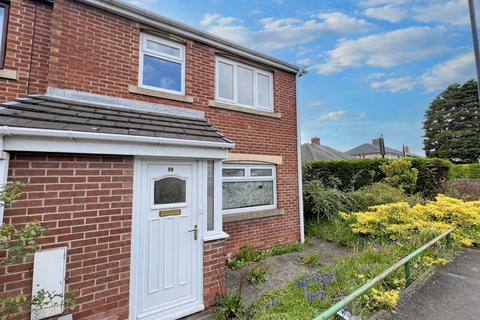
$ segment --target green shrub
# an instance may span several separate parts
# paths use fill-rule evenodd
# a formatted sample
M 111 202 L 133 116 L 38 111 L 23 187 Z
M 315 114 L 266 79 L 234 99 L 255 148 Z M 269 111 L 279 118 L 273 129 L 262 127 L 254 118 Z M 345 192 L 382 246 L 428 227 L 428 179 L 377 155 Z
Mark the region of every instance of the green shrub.
M 382 182 L 378 182 L 371 185 L 363 187 L 358 190 L 353 192 L 359 200 L 362 207 L 366 209 L 370 206 L 385 204 L 403 201 L 407 201 L 408 197 L 403 190 L 391 186 Z
M 304 181 L 310 181 L 317 180 L 322 182 L 325 186 L 332 187 L 333 181 L 337 184 L 333 186 L 341 190 L 346 191 L 357 189 L 381 180 L 384 177 L 378 166 L 389 161 L 385 159 L 359 159 L 356 160 L 309 161 L 305 163 L 303 170 L 303 177 Z
M 418 173 L 418 169 L 412 167 L 412 163 L 404 158 L 400 158 L 380 165 L 380 170 L 384 173 L 385 177 L 383 180 L 385 183 L 395 188 L 403 189 L 406 193 L 412 194 L 416 189 Z
M 359 202 L 354 193 L 343 192 L 340 190 L 333 188 L 326 188 L 318 181 L 311 181 L 304 185 L 304 211 L 307 218 L 316 218 L 317 220 L 324 219 L 330 219 L 337 215 L 337 213 L 341 211 L 346 212 L 355 211 L 362 208 L 358 208 Z
M 321 261 L 321 256 L 320 258 L 319 254 L 312 252 L 304 252 L 299 255 L 300 261 L 302 264 L 310 266 L 316 266 L 320 265 Z
M 432 199 L 440 192 L 445 181 L 451 178 L 451 174 L 450 170 L 452 166 L 451 162 L 447 160 L 441 159 L 410 158 L 409 160 L 412 164 L 412 167 L 418 170 L 417 184 L 415 192 L 428 199 Z
M 386 159 L 359 159 L 355 160 L 325 161 L 309 161 L 304 164 L 303 171 L 303 177 L 304 183 L 316 180 L 320 181 L 327 187 L 333 184 L 339 189 L 345 191 L 356 190 L 382 180 L 385 176 L 380 169 L 380 165 L 390 161 Z M 417 182 L 415 192 L 427 198 L 434 198 L 439 192 L 444 181 L 451 177 L 450 170 L 452 166 L 451 162 L 441 159 L 410 158 L 406 158 L 418 172 Z
M 468 179 L 480 179 L 480 164 L 458 164 L 456 165 L 452 165 L 451 172 L 451 177 L 455 179 L 459 178 Z

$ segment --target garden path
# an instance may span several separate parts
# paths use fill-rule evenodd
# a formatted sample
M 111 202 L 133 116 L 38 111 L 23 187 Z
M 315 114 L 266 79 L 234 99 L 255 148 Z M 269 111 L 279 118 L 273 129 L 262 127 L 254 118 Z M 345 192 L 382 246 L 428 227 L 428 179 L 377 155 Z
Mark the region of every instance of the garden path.
M 480 319 L 480 249 L 476 248 L 469 248 L 459 255 L 451 262 L 444 266 L 438 268 L 433 276 L 422 286 L 410 293 L 405 295 L 400 299 L 396 310 L 392 311 L 380 319 L 385 320 L 475 320 Z
M 313 237 L 309 241 L 313 244 L 298 252 L 294 252 L 276 256 L 266 257 L 265 262 L 268 268 L 268 273 L 269 277 L 267 282 L 258 290 L 253 286 L 247 283 L 243 286 L 242 296 L 247 307 L 260 296 L 263 291 L 280 287 L 286 284 L 297 276 L 302 274 L 309 273 L 330 264 L 337 257 L 348 254 L 347 249 Z M 320 265 L 312 267 L 302 264 L 300 260 L 300 254 L 306 252 L 316 252 L 320 257 Z M 238 287 L 238 282 L 240 277 L 238 271 L 227 269 L 227 288 L 228 292 L 235 292 Z M 211 309 L 208 312 L 197 314 L 184 318 L 183 320 L 212 320 Z
M 265 263 L 268 269 L 268 281 L 262 285 L 259 290 L 247 283 L 243 286 L 242 296 L 247 307 L 260 296 L 263 291 L 272 289 L 283 286 L 299 275 L 309 273 L 322 267 L 330 264 L 337 257 L 347 254 L 348 252 L 345 248 L 336 246 L 333 244 L 311 237 L 310 241 L 313 245 L 299 252 L 295 252 L 266 258 Z M 235 292 L 238 287 L 238 283 L 240 276 L 238 271 L 227 269 L 227 288 L 228 292 Z M 320 256 L 320 265 L 313 267 L 302 264 L 300 258 L 300 253 L 313 252 Z

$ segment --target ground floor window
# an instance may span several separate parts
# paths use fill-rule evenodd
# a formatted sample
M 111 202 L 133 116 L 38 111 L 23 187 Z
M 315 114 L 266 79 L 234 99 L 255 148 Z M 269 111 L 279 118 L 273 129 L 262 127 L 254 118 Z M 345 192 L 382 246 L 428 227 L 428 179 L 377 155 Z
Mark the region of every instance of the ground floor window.
M 276 174 L 274 165 L 246 164 L 224 164 L 222 168 L 222 208 L 224 214 L 262 210 L 276 208 Z

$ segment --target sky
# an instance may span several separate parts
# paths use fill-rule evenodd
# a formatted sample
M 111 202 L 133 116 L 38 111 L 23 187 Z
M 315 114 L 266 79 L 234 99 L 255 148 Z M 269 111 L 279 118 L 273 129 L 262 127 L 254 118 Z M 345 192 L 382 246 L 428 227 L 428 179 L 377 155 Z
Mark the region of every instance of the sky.
M 408 145 L 413 153 L 424 155 L 422 123 L 425 111 L 434 97 L 449 85 L 455 82 L 461 83 L 474 77 L 475 69 L 467 2 L 463 0 L 257 0 L 181 0 L 129 0 L 130 3 L 193 26 L 246 46 L 308 69 L 308 74 L 299 79 L 298 96 L 302 136 L 302 142 L 308 142 L 312 136 L 319 136 L 322 144 L 346 151 L 383 134 L 387 146 L 401 150 L 403 144 Z

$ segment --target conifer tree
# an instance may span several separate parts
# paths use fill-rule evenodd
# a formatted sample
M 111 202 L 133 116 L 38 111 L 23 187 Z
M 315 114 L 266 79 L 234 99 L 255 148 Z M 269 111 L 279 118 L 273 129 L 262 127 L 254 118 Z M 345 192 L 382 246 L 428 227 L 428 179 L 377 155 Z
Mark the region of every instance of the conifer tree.
M 457 162 L 474 163 L 480 161 L 480 106 L 477 93 L 477 84 L 474 79 L 462 84 L 452 84 L 434 99 L 426 112 L 423 127 L 425 131 L 424 142 L 424 149 L 428 157 L 437 157 L 452 160 Z

